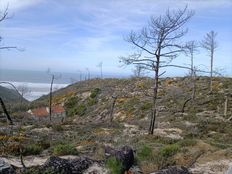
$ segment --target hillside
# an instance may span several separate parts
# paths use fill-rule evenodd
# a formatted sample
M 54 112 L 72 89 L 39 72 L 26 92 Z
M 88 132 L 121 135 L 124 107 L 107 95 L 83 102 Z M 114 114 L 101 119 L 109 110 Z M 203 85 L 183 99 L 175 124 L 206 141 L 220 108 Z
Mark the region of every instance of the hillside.
M 232 78 L 227 78 L 215 77 L 213 80 L 213 93 L 208 93 L 209 77 L 197 77 L 196 82 L 196 96 L 194 101 L 190 100 L 186 105 L 183 113 L 183 104 L 192 96 L 191 80 L 188 76 L 181 78 L 167 78 L 161 79 L 159 92 L 158 113 L 156 128 L 153 135 L 147 134 L 148 130 L 151 109 L 152 79 L 148 78 L 114 79 L 96 79 L 87 81 L 79 82 L 54 92 L 53 105 L 63 104 L 66 110 L 67 118 L 62 122 L 33 121 L 33 125 L 28 117 L 24 118 L 23 124 L 20 128 L 20 135 L 27 138 L 21 142 L 25 150 L 25 161 L 28 165 L 32 165 L 29 155 L 33 155 L 40 163 L 52 155 L 84 155 L 99 160 L 104 160 L 104 148 L 107 144 L 113 147 L 120 147 L 124 145 L 130 145 L 136 152 L 136 165 L 146 174 L 174 165 L 180 165 L 189 167 L 193 174 L 207 173 L 216 174 L 223 174 L 229 167 L 232 160 L 232 123 L 229 119 L 232 115 Z M 3 148 L 1 152 L 4 155 L 8 154 L 17 155 L 12 145 L 12 141 L 4 144 L 11 148 Z M 48 103 L 48 96 L 44 96 L 32 103 L 33 107 L 45 105 Z M 227 97 L 227 114 L 223 113 L 225 109 L 224 105 Z M 1 134 L 5 135 L 7 131 L 2 130 Z M 112 108 L 114 102 L 114 109 L 112 114 Z M 15 144 L 20 140 L 15 140 Z
M 17 103 L 21 102 L 22 97 L 21 99 L 21 97 L 15 90 L 11 89 L 1 86 L 0 87 L 0 94 L 1 98 L 5 101 L 3 102 L 10 103 Z M 25 99 L 23 99 L 22 102 L 29 102 Z

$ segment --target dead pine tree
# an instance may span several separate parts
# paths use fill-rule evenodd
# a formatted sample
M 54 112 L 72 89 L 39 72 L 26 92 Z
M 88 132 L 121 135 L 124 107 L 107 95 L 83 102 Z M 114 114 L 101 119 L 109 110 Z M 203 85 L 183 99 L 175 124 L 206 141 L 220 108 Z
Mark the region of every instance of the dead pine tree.
M 55 76 L 55 74 L 51 73 L 51 71 L 49 67 L 47 71 L 48 75 L 52 76 L 51 77 L 50 89 L 49 96 L 49 119 L 51 123 L 52 119 L 52 106 L 53 92 L 53 84 L 55 79 L 61 78 L 61 75 Z
M 210 91 L 209 91 L 211 94 L 212 90 L 212 85 L 213 69 L 214 55 L 215 51 L 218 46 L 217 41 L 216 43 L 216 39 L 217 33 L 213 31 L 209 31 L 211 32 L 207 33 L 205 37 L 201 43 L 201 46 L 205 49 L 206 49 L 207 52 L 209 52 L 210 58 Z
M 177 57 L 181 53 L 186 52 L 186 44 L 181 44 L 181 38 L 186 34 L 188 30 L 184 26 L 190 19 L 194 14 L 193 10 L 188 10 L 187 7 L 173 11 L 167 10 L 165 14 L 158 17 L 152 16 L 147 26 L 143 28 L 140 32 L 136 32 L 132 31 L 126 39 L 130 43 L 136 48 L 136 52 L 126 57 L 120 57 L 120 62 L 126 65 L 134 64 L 144 66 L 146 69 L 154 72 L 154 76 L 152 100 L 153 105 L 152 106 L 151 117 L 149 129 L 149 134 L 153 134 L 157 113 L 157 102 L 159 83 L 159 78 L 164 73 L 160 73 L 160 69 L 169 67 L 186 68 L 186 67 L 178 65 L 171 64 L 171 61 Z

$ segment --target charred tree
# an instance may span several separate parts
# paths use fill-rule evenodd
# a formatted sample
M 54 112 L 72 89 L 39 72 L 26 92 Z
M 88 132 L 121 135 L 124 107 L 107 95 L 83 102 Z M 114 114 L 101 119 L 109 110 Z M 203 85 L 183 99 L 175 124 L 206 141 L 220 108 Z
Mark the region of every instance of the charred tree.
M 144 66 L 146 69 L 154 72 L 154 76 L 152 102 L 153 103 L 152 107 L 150 124 L 149 129 L 149 134 L 153 134 L 157 113 L 157 102 L 159 83 L 159 79 L 163 72 L 160 72 L 160 69 L 169 67 L 184 68 L 191 69 L 188 67 L 171 64 L 172 60 L 176 58 L 180 53 L 185 53 L 187 48 L 186 44 L 180 44 L 181 39 L 188 31 L 184 26 L 190 19 L 194 15 L 193 11 L 187 9 L 187 5 L 184 9 L 180 9 L 175 11 L 171 11 L 167 10 L 165 14 L 156 18 L 152 16 L 148 24 L 148 26 L 143 28 L 140 32 L 136 32 L 132 31 L 126 40 L 130 43 L 137 48 L 135 53 L 126 57 L 121 57 L 120 59 L 124 64 L 129 65 L 131 64 Z

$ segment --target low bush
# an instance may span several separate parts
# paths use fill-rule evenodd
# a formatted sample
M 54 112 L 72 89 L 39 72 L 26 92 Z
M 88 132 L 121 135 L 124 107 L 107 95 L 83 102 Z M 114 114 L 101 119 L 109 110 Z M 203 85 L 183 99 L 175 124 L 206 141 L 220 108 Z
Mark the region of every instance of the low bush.
M 54 146 L 52 150 L 54 155 L 77 155 L 78 153 L 78 152 L 75 147 L 75 146 L 68 144 L 59 144 L 55 146 Z
M 198 142 L 194 139 L 184 139 L 180 141 L 179 140 L 178 144 L 183 147 L 184 146 L 193 146 Z
M 159 153 L 160 153 L 161 156 L 165 158 L 167 158 L 171 157 L 177 153 L 180 149 L 180 146 L 176 144 L 170 144 L 172 145 L 167 145 L 161 148 Z
M 24 146 L 22 153 L 22 154 L 26 156 L 27 155 L 37 155 L 41 153 L 43 149 L 42 148 L 40 145 L 34 144 L 31 144 Z
M 91 98 L 95 98 L 101 91 L 101 89 L 100 88 L 96 88 L 92 90 L 90 96 Z
M 64 130 L 62 126 L 63 125 L 57 124 L 55 125 L 53 125 L 52 128 L 54 130 L 60 132 Z
M 142 161 L 150 158 L 151 156 L 152 158 L 152 149 L 149 147 L 145 145 L 140 149 L 138 150 L 137 157 L 139 161 Z
M 111 174 L 122 174 L 123 172 L 123 166 L 121 162 L 114 157 L 110 157 L 112 158 L 107 159 L 106 163 L 106 167 L 110 170 Z

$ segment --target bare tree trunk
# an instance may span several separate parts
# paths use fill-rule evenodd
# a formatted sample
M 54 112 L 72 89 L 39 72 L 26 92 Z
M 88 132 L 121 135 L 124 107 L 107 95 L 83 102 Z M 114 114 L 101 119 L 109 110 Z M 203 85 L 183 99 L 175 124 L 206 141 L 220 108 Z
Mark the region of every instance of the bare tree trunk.
M 1 97 L 0 96 L 0 101 L 4 114 L 5 112 L 6 117 L 10 124 L 11 125 L 13 125 L 13 122 L 7 110 L 3 101 Z
M 153 91 L 153 100 L 152 113 L 151 120 L 149 128 L 149 134 L 153 134 L 154 132 L 154 128 L 156 119 L 157 111 L 156 104 L 157 106 L 157 94 L 158 90 L 159 76 L 159 58 L 157 55 L 157 60 L 155 70 L 154 88 Z
M 54 78 L 55 78 L 53 74 L 52 77 L 50 89 L 50 94 L 49 107 L 49 117 L 51 123 L 52 117 L 51 119 L 52 115 L 52 93 Z
M 112 96 L 113 100 L 113 101 L 110 112 L 110 123 L 112 123 L 113 119 L 113 114 L 116 102 L 117 98 L 117 96 Z
M 195 100 L 196 92 L 196 73 L 194 69 L 193 74 L 192 81 L 193 85 L 192 90 L 192 100 L 194 101 Z
M 213 70 L 213 56 L 214 52 L 212 50 L 211 55 L 211 60 L 210 73 L 210 94 L 212 91 L 212 84 Z
M 25 164 L 23 160 L 22 147 L 20 143 L 19 149 L 20 157 L 20 161 L 24 169 L 26 169 L 26 168 Z
M 192 100 L 192 96 L 191 98 L 187 99 L 184 103 L 182 107 L 181 112 L 184 113 L 185 112 L 185 108 L 188 102 Z
M 228 102 L 228 97 L 226 95 L 225 99 L 224 108 L 224 116 L 227 116 Z

